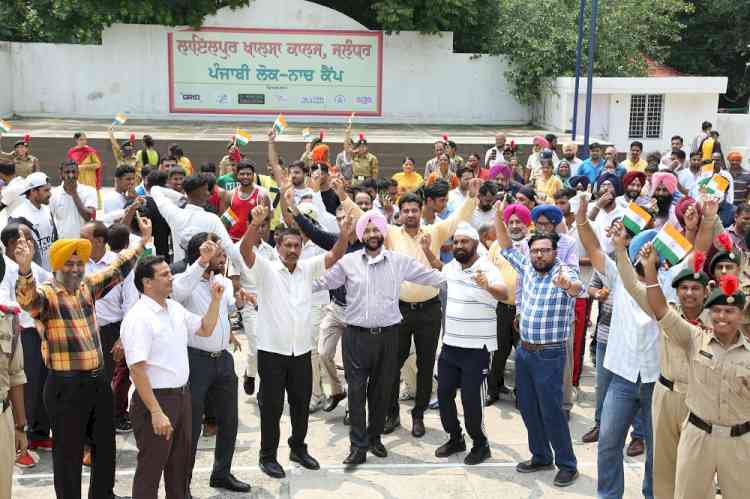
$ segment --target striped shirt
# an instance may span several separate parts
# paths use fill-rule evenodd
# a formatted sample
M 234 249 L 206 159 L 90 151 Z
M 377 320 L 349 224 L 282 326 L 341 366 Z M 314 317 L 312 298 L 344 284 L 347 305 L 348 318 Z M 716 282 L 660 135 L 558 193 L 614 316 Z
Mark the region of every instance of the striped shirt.
M 461 264 L 454 259 L 444 267 L 442 271 L 447 280 L 447 300 L 445 330 L 443 340 L 443 344 L 464 348 L 472 348 L 481 349 L 485 346 L 489 352 L 497 350 L 497 300 L 487 291 L 479 287 L 474 281 L 473 277 L 481 270 L 487 278 L 490 285 L 494 286 L 503 282 L 500 272 L 486 257 L 479 257 L 470 267 L 463 269 Z
M 19 275 L 16 287 L 16 295 L 18 304 L 43 326 L 42 350 L 47 368 L 58 371 L 95 370 L 103 365 L 101 342 L 95 314 L 95 301 L 121 282 L 134 265 L 138 254 L 133 250 L 123 250 L 113 264 L 102 271 L 85 276 L 78 290 L 73 295 L 54 280 L 37 286 L 33 274 Z
M 548 272 L 541 274 L 534 269 L 529 258 L 513 248 L 502 249 L 502 254 L 519 274 L 521 282 L 521 300 L 517 304 L 517 309 L 520 314 L 520 336 L 523 341 L 538 344 L 558 343 L 567 341 L 574 314 L 575 297 L 570 297 L 565 291 L 553 285 L 553 278 L 559 272 L 564 270 L 574 284 L 580 282 L 578 268 L 563 264 L 557 257 L 554 265 Z

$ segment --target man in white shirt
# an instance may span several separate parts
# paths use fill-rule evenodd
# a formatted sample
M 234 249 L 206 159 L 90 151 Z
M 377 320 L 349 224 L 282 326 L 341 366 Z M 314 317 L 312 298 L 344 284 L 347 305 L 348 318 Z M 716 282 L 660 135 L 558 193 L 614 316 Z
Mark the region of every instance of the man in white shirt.
M 473 441 L 473 447 L 463 462 L 468 465 L 480 464 L 491 456 L 490 449 L 483 423 L 484 389 L 492 352 L 497 351 L 496 316 L 495 310 L 499 299 L 507 299 L 507 289 L 496 266 L 487 259 L 478 255 L 479 235 L 475 229 L 465 223 L 461 223 L 453 236 L 453 260 L 441 269 L 447 280 L 447 303 L 443 345 L 438 361 L 438 398 L 442 425 L 451 438 L 434 452 L 437 457 L 447 457 L 455 453 L 466 451 L 466 446 L 458 418 L 455 397 L 460 388 L 466 428 Z M 440 260 L 433 258 L 435 264 Z
M 203 317 L 188 311 L 176 301 L 168 298 L 172 291 L 172 277 L 169 266 L 161 255 L 142 257 L 135 270 L 134 283 L 142 296 L 125 317 L 121 331 L 122 345 L 136 390 L 131 401 L 131 416 L 138 453 L 138 460 L 133 481 L 132 496 L 141 499 L 157 499 L 162 472 L 165 476 L 166 498 L 189 498 L 188 488 L 191 466 L 191 400 L 188 385 L 190 371 L 187 349 L 189 338 L 193 336 L 209 337 L 215 332 L 220 307 L 225 289 L 217 282 L 211 283 L 211 304 Z
M 502 158 L 505 145 L 507 139 L 505 133 L 501 132 L 497 132 L 495 136 L 495 146 L 487 150 L 485 154 L 484 163 L 484 168 L 488 168 L 491 162 Z
M 49 248 L 58 236 L 49 206 L 51 190 L 46 174 L 39 172 L 34 172 L 25 179 L 26 184 L 24 198 L 13 210 L 9 215 L 8 223 L 20 223 L 31 229 L 36 249 L 33 261 L 49 272 L 51 269 L 48 254 Z
M 50 200 L 50 208 L 60 239 L 78 238 L 82 226 L 87 222 L 95 218 L 98 199 L 96 189 L 78 182 L 79 168 L 73 160 L 67 160 L 62 163 L 60 170 L 62 184 L 52 189 Z
M 121 324 L 125 314 L 140 299 L 133 283 L 132 271 L 123 281 L 115 286 L 105 295 L 96 301 L 95 307 L 97 323 L 99 327 L 104 363 L 104 369 L 107 380 L 112 381 L 115 366 L 122 358 L 122 348 L 119 340 Z M 86 264 L 86 273 L 91 274 L 104 270 L 116 261 L 118 254 L 107 249 L 108 241 L 108 230 L 105 224 L 99 221 L 86 223 L 81 230 L 80 237 L 89 240 L 93 246 L 89 261 Z M 132 431 L 131 423 L 125 416 L 115 420 L 115 430 L 119 433 L 127 433 Z
M 562 150 L 562 159 L 567 160 L 570 167 L 570 178 L 577 176 L 578 169 L 583 162 L 580 158 L 576 157 L 577 149 L 577 144 L 572 142 L 568 142 L 563 145 Z M 559 161 L 555 164 L 556 168 L 559 162 Z
M 469 223 L 475 229 L 477 229 L 483 225 L 488 224 L 492 225 L 494 222 L 494 210 L 493 208 L 496 201 L 496 197 L 498 190 L 497 185 L 493 182 L 485 182 L 480 187 L 478 195 L 478 204 L 473 213 Z
M 652 474 L 653 458 L 653 441 L 651 403 L 654 385 L 659 376 L 659 331 L 656 321 L 645 313 L 625 289 L 615 263 L 602 249 L 586 217 L 587 201 L 582 197 L 576 219 L 580 237 L 595 270 L 601 274 L 607 288 L 612 290 L 612 316 L 604 367 L 612 373 L 612 379 L 606 393 L 602 409 L 597 453 L 598 479 L 597 487 L 599 497 L 622 497 L 624 490 L 623 444 L 636 415 L 640 409 L 643 419 L 642 426 L 646 448 L 646 458 L 643 488 L 643 497 L 653 497 Z M 642 231 L 627 245 L 628 237 L 625 229 L 621 228 L 612 239 L 617 258 L 629 258 L 633 262 L 637 261 L 640 248 L 656 236 L 657 230 Z M 643 277 L 642 270 L 639 265 L 639 274 Z
M 457 168 L 456 174 L 459 180 L 459 186 L 449 191 L 448 196 L 448 207 L 449 211 L 455 211 L 468 197 L 469 184 L 472 178 L 474 178 L 474 172 L 469 166 L 461 166 Z
M 114 176 L 114 190 L 109 190 L 104 194 L 102 203 L 103 213 L 102 221 L 108 225 L 121 219 L 122 223 L 129 226 L 134 212 L 131 212 L 127 218 L 125 208 L 129 199 L 135 199 L 136 196 L 133 190 L 135 181 L 135 168 L 127 165 L 119 165 L 115 171 Z
M 174 276 L 172 297 L 187 309 L 200 314 L 207 312 L 212 300 L 211 283 L 216 282 L 225 289 L 220 302 L 218 321 L 213 334 L 207 337 L 188 336 L 188 355 L 190 370 L 189 382 L 192 402 L 192 432 L 191 453 L 194 464 L 208 392 L 212 394 L 211 403 L 218 427 L 214 457 L 214 465 L 210 480 L 210 486 L 238 492 L 250 492 L 250 485 L 240 481 L 231 474 L 231 466 L 235 448 L 238 424 L 237 380 L 232 353 L 228 350 L 232 336 L 229 316 L 235 309 L 235 300 L 231 281 L 223 275 L 226 265 L 226 256 L 217 243 L 218 238 L 213 234 L 201 233 L 194 235 L 190 242 L 186 259 L 189 266 L 186 271 Z
M 288 229 L 279 235 L 277 246 L 280 260 L 272 263 L 256 253 L 253 243 L 261 223 L 269 214 L 266 206 L 257 206 L 252 211 L 252 221 L 240 247 L 249 276 L 255 280 L 258 291 L 258 314 L 257 329 L 258 367 L 260 376 L 261 418 L 261 446 L 259 460 L 261 470 L 273 478 L 284 478 L 285 472 L 276 459 L 280 434 L 279 422 L 283 410 L 285 394 L 289 403 L 292 432 L 288 442 L 290 449 L 290 459 L 308 469 L 319 469 L 319 463 L 309 454 L 305 443 L 312 390 L 311 342 L 312 338 L 311 317 L 313 281 L 343 256 L 347 248 L 352 224 L 348 218 L 344 224 L 338 241 L 329 253 L 301 260 L 303 241 L 301 233 L 295 229 Z

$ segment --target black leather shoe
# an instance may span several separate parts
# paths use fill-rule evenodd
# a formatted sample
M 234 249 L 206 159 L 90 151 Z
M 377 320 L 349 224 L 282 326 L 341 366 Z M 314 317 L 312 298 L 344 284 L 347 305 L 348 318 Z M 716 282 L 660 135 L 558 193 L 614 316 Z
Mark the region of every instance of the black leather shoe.
M 579 472 L 576 470 L 572 471 L 570 470 L 560 469 L 556 475 L 553 482 L 555 486 L 560 487 L 566 487 L 573 484 L 577 480 L 579 476 Z
M 519 463 L 516 467 L 516 471 L 520 473 L 531 473 L 541 471 L 554 469 L 554 465 L 552 463 L 544 464 L 538 463 L 534 463 L 532 459 L 524 462 Z
M 259 464 L 260 469 L 269 476 L 273 478 L 281 479 L 285 477 L 285 472 L 281 465 L 275 460 L 270 460 L 268 461 L 261 461 Z
M 463 452 L 466 450 L 466 444 L 462 435 L 461 437 L 457 439 L 451 438 L 444 444 L 439 447 L 435 452 L 435 456 L 439 458 L 445 458 L 456 453 Z
M 393 432 L 397 428 L 400 426 L 400 417 L 396 416 L 395 418 L 387 417 L 385 423 L 384 427 L 383 434 L 389 434 Z
M 487 407 L 492 406 L 495 402 L 499 401 L 499 396 L 497 395 L 488 395 L 486 399 L 485 398 L 484 406 Z
M 483 462 L 491 457 L 491 453 L 489 445 L 485 445 L 481 447 L 473 447 L 467 456 L 465 457 L 464 462 L 467 465 L 475 465 L 479 464 Z
M 421 438 L 425 434 L 425 430 L 424 423 L 422 418 L 413 418 L 412 428 L 411 432 L 413 436 L 417 438 Z
M 320 468 L 319 462 L 308 453 L 306 449 L 298 449 L 296 450 L 290 450 L 289 460 L 297 463 L 307 469 L 314 470 L 319 470 Z
M 347 392 L 342 393 L 333 395 L 328 398 L 325 403 L 323 407 L 323 412 L 332 412 L 339 404 L 343 400 L 347 397 Z
M 366 462 L 366 451 L 363 449 L 355 448 L 350 451 L 350 453 L 348 456 L 342 463 L 347 466 L 347 469 L 351 469 L 357 466 Z
M 250 492 L 251 488 L 250 484 L 248 484 L 239 480 L 231 474 L 224 477 L 211 477 L 209 485 L 213 488 L 220 488 L 235 492 Z
M 382 458 L 387 457 L 388 453 L 384 445 L 380 439 L 372 441 L 369 448 L 370 452 L 377 457 Z
M 249 396 L 254 394 L 255 390 L 255 379 L 254 377 L 244 376 L 243 388 L 245 393 Z

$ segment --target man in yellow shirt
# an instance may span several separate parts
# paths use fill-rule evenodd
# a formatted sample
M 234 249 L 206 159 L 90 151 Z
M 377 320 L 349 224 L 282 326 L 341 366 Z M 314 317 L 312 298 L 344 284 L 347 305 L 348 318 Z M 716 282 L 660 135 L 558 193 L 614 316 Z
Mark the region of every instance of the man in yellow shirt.
M 640 172 L 644 172 L 648 162 L 640 157 L 643 149 L 643 144 L 639 141 L 633 141 L 630 145 L 629 153 L 627 158 L 620 165 L 625 168 L 626 172 L 636 171 Z

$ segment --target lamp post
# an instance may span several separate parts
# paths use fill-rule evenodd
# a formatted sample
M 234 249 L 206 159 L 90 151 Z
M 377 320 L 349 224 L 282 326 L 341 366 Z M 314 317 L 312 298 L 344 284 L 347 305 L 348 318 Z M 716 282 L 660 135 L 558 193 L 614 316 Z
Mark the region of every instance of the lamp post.
M 592 0 L 591 7 L 591 12 L 589 24 L 588 68 L 585 119 L 584 142 L 584 150 L 586 157 L 588 157 L 590 132 L 591 106 L 593 83 L 593 64 L 596 45 L 596 39 L 598 4 L 598 0 Z

